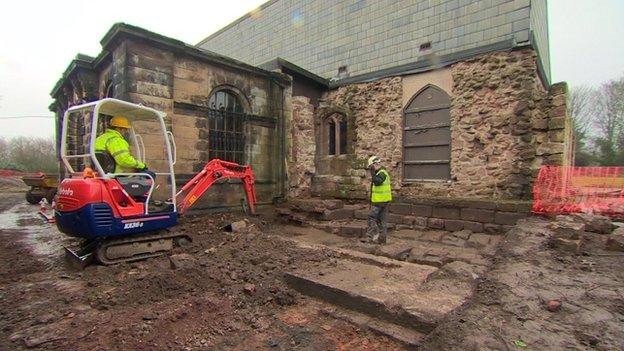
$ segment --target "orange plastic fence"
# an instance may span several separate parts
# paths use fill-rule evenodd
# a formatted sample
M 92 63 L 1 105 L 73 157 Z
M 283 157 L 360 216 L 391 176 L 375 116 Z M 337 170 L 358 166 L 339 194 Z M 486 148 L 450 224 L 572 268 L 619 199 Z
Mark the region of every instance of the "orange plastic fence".
M 560 214 L 581 212 L 601 214 L 616 217 L 624 217 L 624 167 L 576 167 L 542 166 L 533 187 L 534 200 L 532 209 L 534 213 L 545 214 Z
M 28 176 L 39 177 L 43 177 L 46 175 L 45 174 L 41 172 L 33 173 L 23 172 L 14 170 L 10 170 L 0 169 L 0 177 L 15 177 Z

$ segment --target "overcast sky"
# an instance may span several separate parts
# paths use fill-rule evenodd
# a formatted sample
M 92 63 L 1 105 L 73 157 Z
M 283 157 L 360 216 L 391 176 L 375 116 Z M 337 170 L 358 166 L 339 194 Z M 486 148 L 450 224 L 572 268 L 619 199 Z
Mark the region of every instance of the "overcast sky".
M 49 93 L 63 71 L 78 52 L 96 56 L 101 50 L 99 42 L 114 22 L 123 22 L 139 26 L 157 33 L 194 44 L 261 4 L 266 0 L 192 1 L 188 0 L 164 1 L 158 0 L 144 1 L 108 0 L 100 2 L 73 0 L 40 1 L 23 0 L 5 2 L 0 17 L 0 137 L 9 137 L 18 135 L 53 136 L 53 120 L 42 118 L 5 119 L 8 117 L 31 116 L 53 116 L 47 109 L 51 101 Z M 624 0 L 548 0 L 552 75 L 553 82 L 566 81 L 572 86 L 585 84 L 596 86 L 605 81 L 624 75 Z

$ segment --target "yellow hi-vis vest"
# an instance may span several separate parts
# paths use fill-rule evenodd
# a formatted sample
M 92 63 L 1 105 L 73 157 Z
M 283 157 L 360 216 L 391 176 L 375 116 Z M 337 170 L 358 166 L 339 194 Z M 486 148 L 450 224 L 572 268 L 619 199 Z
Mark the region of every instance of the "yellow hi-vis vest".
M 390 178 L 388 172 L 384 169 L 379 169 L 376 173 L 376 175 L 383 173 L 385 176 L 385 180 L 381 185 L 377 186 L 373 184 L 371 194 L 371 203 L 380 203 L 391 202 L 392 198 Z
M 96 138 L 95 145 L 95 151 L 104 151 L 109 153 L 114 159 L 116 164 L 115 173 L 132 173 L 136 170 L 145 168 L 145 164 L 135 159 L 131 154 L 129 150 L 129 145 L 121 133 L 113 129 L 108 129 L 106 132 Z

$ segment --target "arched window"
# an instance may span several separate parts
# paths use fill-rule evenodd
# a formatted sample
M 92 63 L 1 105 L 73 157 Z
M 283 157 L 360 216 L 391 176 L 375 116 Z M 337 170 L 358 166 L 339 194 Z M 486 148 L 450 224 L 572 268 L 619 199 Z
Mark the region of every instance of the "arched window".
M 114 86 L 111 80 L 108 80 L 105 85 L 103 93 L 105 98 L 113 98 L 114 96 Z
M 336 155 L 347 154 L 347 122 L 345 116 L 341 114 L 335 113 L 325 118 L 323 124 L 324 129 L 323 136 L 325 148 L 327 155 Z
M 451 99 L 442 89 L 432 85 L 427 85 L 412 97 L 404 111 L 403 160 L 403 176 L 405 181 L 432 180 L 450 180 L 450 156 L 451 146 L 450 113 Z
M 236 93 L 230 90 L 218 90 L 210 96 L 208 104 L 210 109 L 223 110 L 230 112 L 243 113 L 244 109 Z
M 240 163 L 244 163 L 244 152 L 245 138 L 243 125 L 245 116 L 243 106 L 235 92 L 231 90 L 218 90 L 211 95 L 208 102 L 209 106 L 209 159 L 218 158 L 224 160 Z

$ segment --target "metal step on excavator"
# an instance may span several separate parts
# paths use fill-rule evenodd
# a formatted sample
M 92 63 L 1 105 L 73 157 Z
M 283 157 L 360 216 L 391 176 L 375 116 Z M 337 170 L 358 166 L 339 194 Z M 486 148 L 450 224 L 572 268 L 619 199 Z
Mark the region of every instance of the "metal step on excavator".
M 64 113 L 60 152 L 66 176 L 61 182 L 58 188 L 54 217 L 59 230 L 67 235 L 83 239 L 79 249 L 75 250 L 66 247 L 66 256 L 73 264 L 83 268 L 91 262 L 96 261 L 105 265 L 134 261 L 165 254 L 175 246 L 190 242 L 190 237 L 172 230 L 178 223 L 178 219 L 192 207 L 213 184 L 224 179 L 241 179 L 246 198 L 243 208 L 247 214 L 255 214 L 257 201 L 254 188 L 255 176 L 250 166 L 216 159 L 209 161 L 200 172 L 177 191 L 174 171 L 176 148 L 173 134 L 165 129 L 165 113 L 151 108 L 115 99 L 107 98 L 101 100 L 71 107 Z M 114 163 L 112 158 L 95 151 L 95 141 L 98 133 L 90 133 L 85 153 L 76 152 L 75 138 L 69 135 L 68 129 L 80 121 L 87 121 L 91 131 L 103 131 L 106 116 L 123 116 L 132 122 L 129 132 L 129 141 L 137 158 L 144 162 L 146 154 L 140 127 L 147 126 L 150 140 L 150 154 L 161 154 L 156 173 L 113 173 Z M 155 138 L 162 140 L 162 144 L 154 142 Z M 154 152 L 158 145 L 164 149 Z

